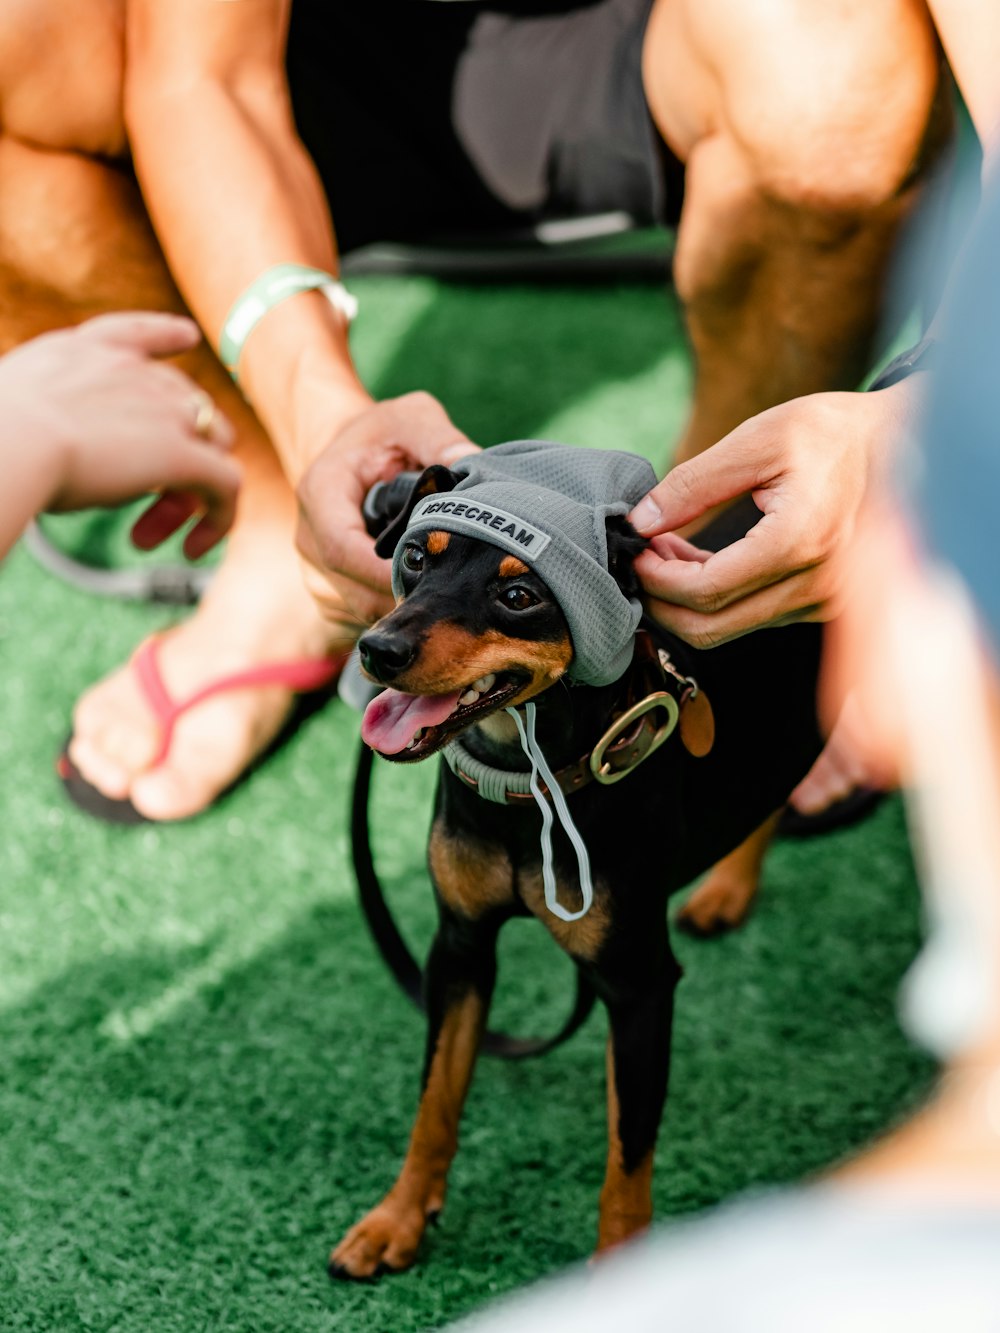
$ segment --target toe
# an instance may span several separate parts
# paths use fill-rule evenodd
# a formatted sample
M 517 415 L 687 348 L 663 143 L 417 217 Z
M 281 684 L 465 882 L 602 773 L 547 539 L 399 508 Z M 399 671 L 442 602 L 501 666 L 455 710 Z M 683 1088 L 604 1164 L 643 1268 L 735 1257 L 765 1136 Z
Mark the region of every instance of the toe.
M 172 736 L 169 751 L 162 762 L 133 779 L 130 796 L 137 810 L 151 820 L 168 821 L 190 818 L 209 806 L 244 773 L 278 730 L 291 705 L 292 695 L 284 688 L 262 688 L 219 695 L 182 717 Z
M 69 750 L 71 760 L 81 775 L 113 800 L 129 796 L 129 787 L 134 777 L 151 763 L 160 745 L 161 735 L 160 725 L 139 692 L 129 667 L 116 672 L 81 696 L 73 713 L 73 737 Z
M 68 747 L 68 755 L 73 766 L 82 777 L 106 797 L 113 800 L 124 800 L 129 796 L 130 774 L 102 751 L 100 747 L 84 736 L 74 736 Z
M 834 768 L 825 766 L 821 771 L 815 771 L 802 782 L 792 795 L 790 802 L 801 815 L 812 815 L 820 813 L 836 802 L 849 795 L 854 785 L 852 781 Z
M 810 771 L 791 795 L 790 802 L 800 814 L 809 815 L 818 813 L 849 794 L 855 784 L 855 778 L 851 766 L 843 762 L 842 756 L 829 744 L 814 764 Z
M 137 777 L 131 785 L 130 797 L 135 808 L 149 820 L 166 822 L 188 818 L 197 813 L 210 803 L 211 797 L 206 795 L 203 785 L 165 766 Z

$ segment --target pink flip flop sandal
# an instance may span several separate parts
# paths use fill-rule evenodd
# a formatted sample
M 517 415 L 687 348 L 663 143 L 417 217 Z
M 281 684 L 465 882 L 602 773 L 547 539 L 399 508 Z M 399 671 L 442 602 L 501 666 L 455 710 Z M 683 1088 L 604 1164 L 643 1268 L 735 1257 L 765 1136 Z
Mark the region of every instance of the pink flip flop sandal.
M 346 660 L 346 655 L 269 664 L 224 676 L 178 701 L 171 697 L 163 681 L 157 658 L 160 638 L 154 636 L 143 643 L 132 657 L 131 665 L 147 702 L 161 729 L 161 743 L 151 768 L 161 765 L 169 753 L 175 727 L 182 716 L 200 703 L 216 695 L 234 690 L 279 685 L 294 691 L 298 697 L 285 723 L 267 747 L 230 786 L 231 790 L 247 777 L 254 767 L 288 740 L 307 718 L 326 702 Z M 113 799 L 104 795 L 78 771 L 69 756 L 72 735 L 67 740 L 56 762 L 56 770 L 71 801 L 88 814 L 107 822 L 132 825 L 150 822 L 128 799 Z

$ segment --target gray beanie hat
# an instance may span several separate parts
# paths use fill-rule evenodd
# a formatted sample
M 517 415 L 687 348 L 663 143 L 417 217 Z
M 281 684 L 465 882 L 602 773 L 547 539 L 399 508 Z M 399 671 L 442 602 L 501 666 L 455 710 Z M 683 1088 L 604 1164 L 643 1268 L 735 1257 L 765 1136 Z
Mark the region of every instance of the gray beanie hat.
M 406 531 L 437 529 L 475 536 L 519 557 L 546 582 L 567 620 L 575 652 L 568 676 L 581 684 L 602 685 L 616 681 L 629 666 L 641 610 L 638 600 L 626 598 L 609 572 L 605 521 L 609 516 L 626 514 L 657 482 L 652 466 L 644 458 L 624 452 L 587 449 L 549 442 L 528 440 L 503 444 L 460 460 L 450 470 L 462 479 L 453 491 L 426 496 L 413 509 Z M 391 582 L 397 596 L 402 593 L 401 562 L 404 542 L 397 544 Z

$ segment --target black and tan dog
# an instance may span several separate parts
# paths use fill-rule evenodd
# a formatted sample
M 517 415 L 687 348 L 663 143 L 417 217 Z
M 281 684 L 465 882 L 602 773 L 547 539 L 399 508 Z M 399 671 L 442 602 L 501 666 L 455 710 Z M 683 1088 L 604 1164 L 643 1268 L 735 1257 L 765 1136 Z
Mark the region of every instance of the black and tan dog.
M 650 627 L 639 632 L 632 667 L 621 680 L 604 688 L 565 684 L 573 650 L 565 619 L 544 583 L 517 557 L 470 536 L 427 530 L 402 536 L 403 599 L 359 642 L 364 666 L 373 679 L 391 687 L 369 707 L 362 734 L 372 747 L 392 759 L 415 762 L 436 752 L 460 733 L 465 753 L 497 770 L 529 769 L 507 708 L 535 700 L 539 741 L 588 846 L 594 889 L 593 907 L 579 921 L 565 922 L 547 910 L 542 885 L 539 812 L 530 797 L 502 805 L 481 798 L 473 775 L 442 766 L 428 857 L 440 918 L 426 970 L 428 1036 L 420 1107 L 401 1174 L 387 1196 L 346 1234 L 330 1258 L 332 1276 L 357 1279 L 408 1267 L 414 1259 L 427 1223 L 442 1207 L 462 1109 L 490 1005 L 498 930 L 514 915 L 537 915 L 591 983 L 608 1010 L 608 1158 L 600 1202 L 598 1249 L 612 1247 L 650 1222 L 653 1151 L 667 1088 L 672 1010 L 680 972 L 668 936 L 666 898 L 712 866 L 716 867 L 688 921 L 707 929 L 745 910 L 774 818 L 821 748 L 814 710 L 820 631 L 812 624 L 762 631 L 704 653 Z M 634 590 L 633 559 L 644 543 L 622 518 L 608 521 L 609 570 L 629 594 Z M 561 903 L 581 902 L 577 859 L 561 829 L 556 829 L 555 860 Z M 665 717 L 676 715 L 663 696 L 675 701 L 681 720 L 669 738 Z

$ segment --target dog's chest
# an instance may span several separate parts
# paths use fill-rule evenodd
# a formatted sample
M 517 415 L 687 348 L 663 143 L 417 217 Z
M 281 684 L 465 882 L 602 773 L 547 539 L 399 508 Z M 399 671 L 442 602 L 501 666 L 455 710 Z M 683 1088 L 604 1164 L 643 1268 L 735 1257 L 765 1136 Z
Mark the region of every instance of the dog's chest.
M 540 853 L 525 839 L 523 829 L 516 830 L 521 836 L 509 836 L 513 831 L 502 807 L 486 807 L 490 829 L 473 832 L 464 821 L 460 829 L 441 816 L 434 821 L 428 859 L 437 892 L 450 910 L 471 920 L 493 911 L 525 911 L 543 923 L 558 944 L 572 956 L 588 962 L 596 957 L 612 923 L 613 896 L 608 881 L 598 870 L 594 877 L 594 896 L 590 910 L 577 921 L 566 922 L 554 915 L 546 905 Z M 568 874 L 557 875 L 559 902 L 572 911 L 580 907 L 581 897 L 578 879 Z
M 592 961 L 597 957 L 610 929 L 612 916 L 611 895 L 605 882 L 599 877 L 595 878 L 593 901 L 589 911 L 577 921 L 565 921 L 554 915 L 546 905 L 541 866 L 518 871 L 514 878 L 514 892 L 527 911 L 543 923 L 560 947 L 575 958 L 585 961 Z M 561 904 L 573 912 L 581 906 L 581 892 L 575 880 L 571 883 L 558 879 L 558 897 Z

